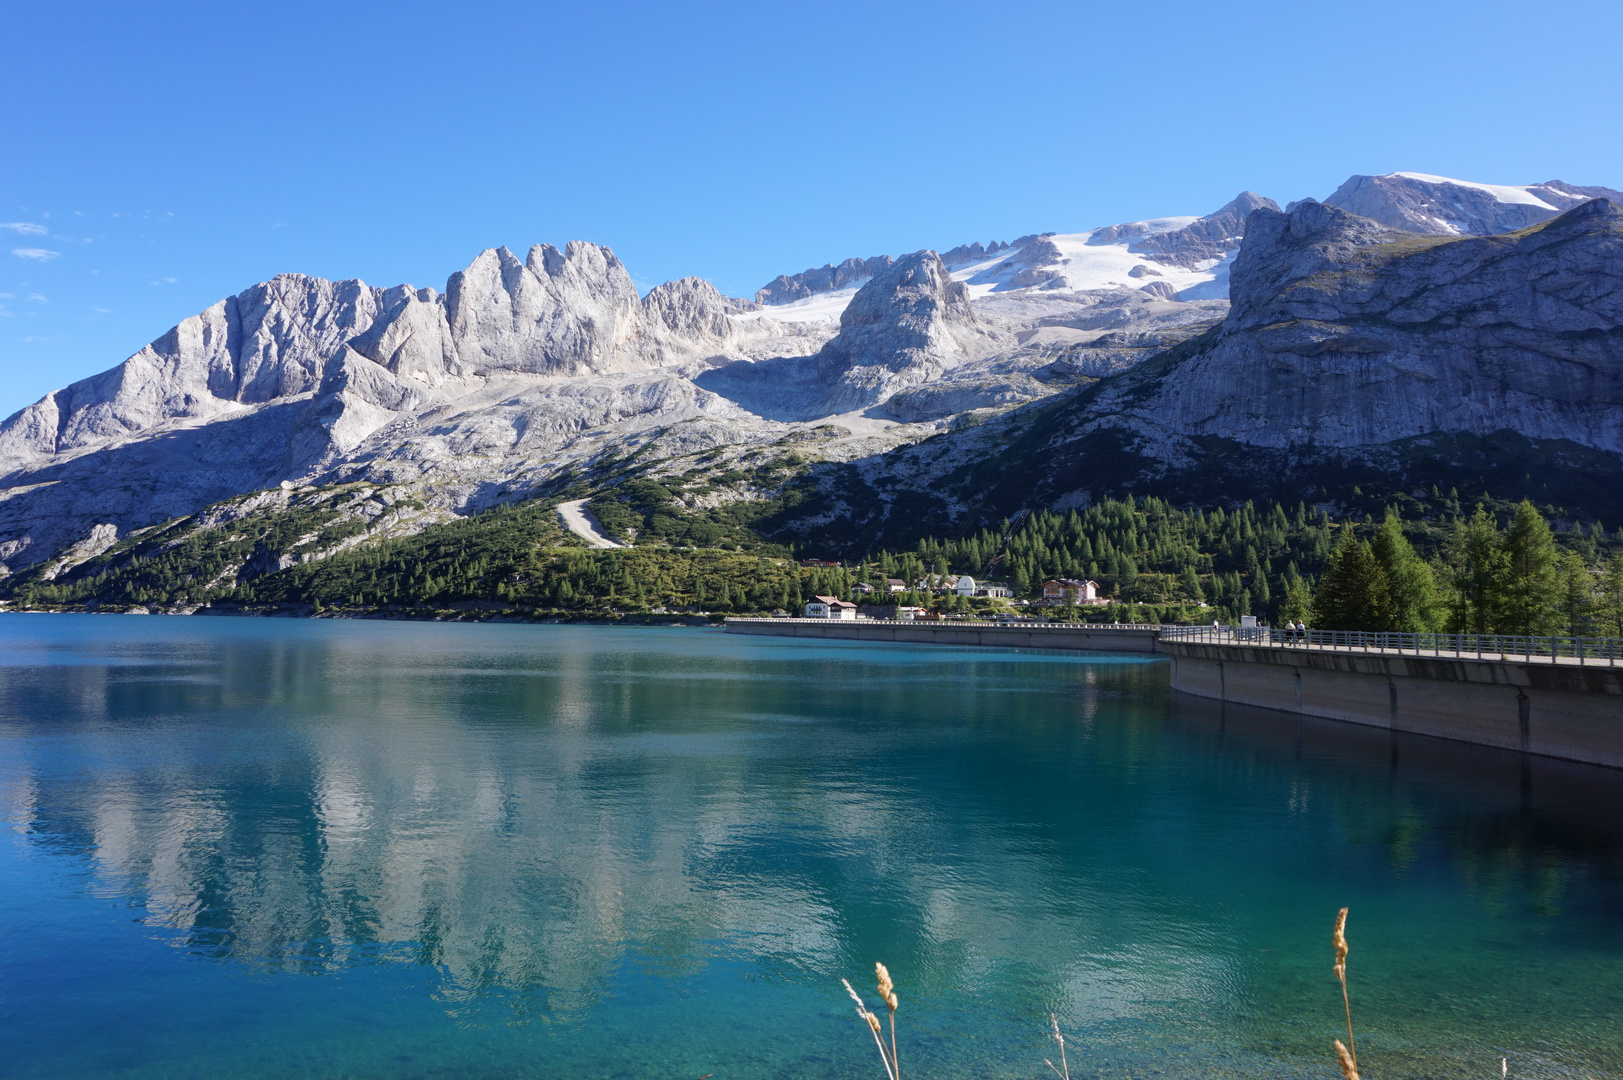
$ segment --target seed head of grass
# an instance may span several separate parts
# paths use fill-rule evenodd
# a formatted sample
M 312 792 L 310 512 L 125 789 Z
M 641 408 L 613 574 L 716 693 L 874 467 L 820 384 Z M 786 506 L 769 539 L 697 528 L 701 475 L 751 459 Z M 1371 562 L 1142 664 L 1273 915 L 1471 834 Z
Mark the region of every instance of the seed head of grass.
M 888 1054 L 883 1041 L 881 1024 L 877 1016 L 868 1009 L 860 996 L 846 979 L 841 978 L 842 983 L 851 998 L 856 1004 L 855 1012 L 870 1030 L 873 1036 L 885 1070 L 887 1080 L 899 1080 L 898 1069 L 894 1056 L 894 1042 L 891 1050 Z M 894 1013 L 892 1013 L 892 1024 L 894 1024 Z
M 1336 958 L 1333 970 L 1339 980 L 1345 978 L 1345 964 L 1348 951 L 1348 945 L 1345 935 L 1345 928 L 1348 912 L 1348 908 L 1341 908 L 1338 914 L 1333 934 L 1333 944 Z
M 1337 1038 L 1334 1043 L 1338 1058 L 1345 1080 L 1360 1080 L 1354 1060 L 1349 1049 Z
M 894 985 L 888 970 L 884 964 L 876 962 L 877 990 L 880 997 L 892 1014 L 899 1008 L 899 1002 L 894 990 Z
M 1344 933 L 1349 909 L 1344 907 L 1339 911 L 1335 924 L 1332 941 L 1335 952 L 1335 962 L 1332 970 L 1339 982 L 1343 993 L 1349 1050 L 1337 1039 L 1336 1046 L 1349 1080 L 1357 1080 L 1356 1067 L 1356 1044 L 1354 1040 L 1350 1011 L 1350 1000 L 1346 976 L 1346 961 L 1349 947 Z

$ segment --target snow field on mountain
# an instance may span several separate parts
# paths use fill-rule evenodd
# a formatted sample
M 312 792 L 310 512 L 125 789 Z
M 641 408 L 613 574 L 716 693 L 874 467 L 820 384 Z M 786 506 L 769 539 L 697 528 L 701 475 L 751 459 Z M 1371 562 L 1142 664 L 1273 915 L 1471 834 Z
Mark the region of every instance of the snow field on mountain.
M 739 313 L 730 316 L 740 322 L 755 322 L 766 317 L 781 322 L 822 323 L 837 327 L 842 313 L 862 284 L 867 284 L 865 279 L 854 286 L 831 292 L 822 293 L 786 304 L 764 306 L 758 310 Z
M 1428 174 L 1409 172 L 1387 174 L 1428 183 L 1456 186 L 1486 192 L 1502 203 L 1529 205 L 1557 212 L 1561 209 L 1535 196 L 1532 189 L 1543 185 L 1515 186 L 1493 185 L 1464 181 Z

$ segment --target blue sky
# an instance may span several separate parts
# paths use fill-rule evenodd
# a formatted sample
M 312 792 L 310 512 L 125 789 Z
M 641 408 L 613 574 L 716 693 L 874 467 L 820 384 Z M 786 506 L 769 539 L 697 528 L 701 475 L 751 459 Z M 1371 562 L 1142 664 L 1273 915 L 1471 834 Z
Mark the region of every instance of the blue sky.
M 1213 209 L 1247 187 L 1280 200 L 1327 195 L 1350 174 L 1413 170 L 1501 184 L 1553 180 L 1623 187 L 1623 124 L 1614 105 L 1623 3 L 1391 3 L 842 3 L 340 4 L 285 0 L 277 5 L 12 3 L 0 15 L 0 347 L 0 415 L 116 363 L 188 315 L 279 271 L 437 287 L 484 247 L 588 239 L 613 246 L 642 287 L 693 273 L 745 296 L 774 276 L 841 259 Z

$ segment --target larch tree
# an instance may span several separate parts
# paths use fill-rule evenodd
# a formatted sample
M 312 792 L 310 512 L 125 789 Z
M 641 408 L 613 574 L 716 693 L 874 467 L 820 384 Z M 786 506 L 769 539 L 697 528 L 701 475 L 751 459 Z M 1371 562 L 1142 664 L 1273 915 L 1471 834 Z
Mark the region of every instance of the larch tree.
M 1445 554 L 1452 592 L 1449 617 L 1452 630 L 1463 633 L 1486 634 L 1495 632 L 1500 621 L 1499 614 L 1500 581 L 1506 573 L 1506 556 L 1497 527 L 1485 508 L 1479 503 L 1472 516 L 1456 521 L 1446 543 Z
M 1561 557 L 1548 524 L 1528 500 L 1524 500 L 1517 506 L 1504 538 L 1504 575 L 1499 582 L 1500 632 L 1521 635 L 1540 635 L 1556 632 L 1559 615 L 1560 569 Z
M 1370 542 L 1372 552 L 1386 574 L 1390 588 L 1393 628 L 1401 632 L 1426 633 L 1438 631 L 1444 621 L 1444 609 L 1432 569 L 1417 553 L 1403 533 L 1402 522 L 1395 512 L 1390 511 Z
M 1350 523 L 1344 525 L 1341 539 L 1334 551 L 1314 597 L 1314 624 L 1320 629 L 1381 632 L 1393 629 L 1394 616 L 1390 584 L 1385 571 L 1367 542 L 1358 541 Z

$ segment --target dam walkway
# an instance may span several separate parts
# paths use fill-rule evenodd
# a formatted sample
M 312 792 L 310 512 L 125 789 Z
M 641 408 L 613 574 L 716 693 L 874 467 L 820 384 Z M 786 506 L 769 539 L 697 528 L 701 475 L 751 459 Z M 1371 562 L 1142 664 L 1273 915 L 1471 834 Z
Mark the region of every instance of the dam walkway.
M 733 618 L 726 621 L 726 632 L 840 640 L 1140 653 L 1166 657 L 1172 690 L 1216 700 L 1434 736 L 1623 769 L 1623 638 L 1364 633 L 1266 628 L 948 620 L 935 621 Z

